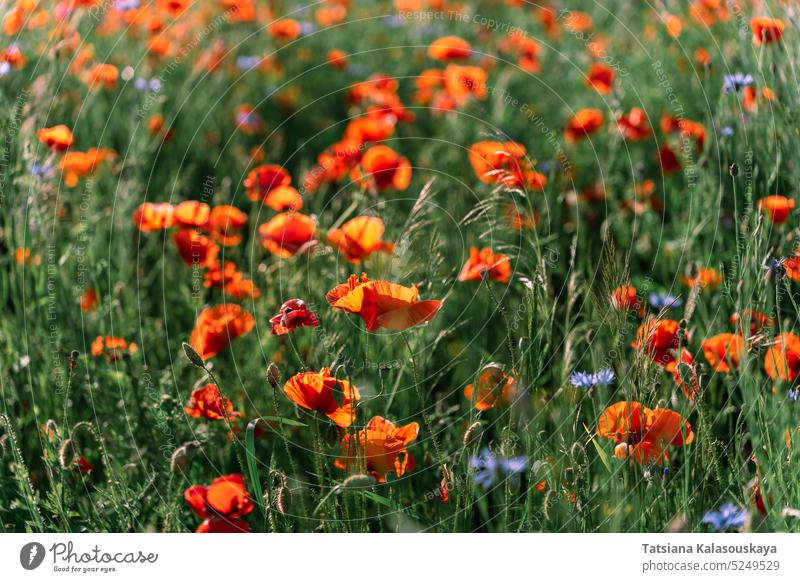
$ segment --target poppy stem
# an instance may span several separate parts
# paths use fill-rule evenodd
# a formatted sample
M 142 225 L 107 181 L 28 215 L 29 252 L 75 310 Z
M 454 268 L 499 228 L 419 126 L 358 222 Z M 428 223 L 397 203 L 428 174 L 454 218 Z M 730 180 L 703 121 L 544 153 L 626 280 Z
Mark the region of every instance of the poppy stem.
M 401 332 L 404 341 L 409 352 L 411 365 L 413 374 L 414 385 L 416 393 L 421 405 L 421 412 L 424 424 L 431 437 L 435 452 L 437 462 L 443 469 L 444 465 L 444 458 L 441 453 L 439 442 L 430 419 L 427 412 L 425 397 L 422 392 L 413 351 L 405 332 Z
M 203 364 L 203 369 L 217 388 L 224 417 L 234 443 L 234 451 L 241 470 L 242 475 L 247 475 L 247 466 L 243 458 L 242 458 L 238 440 L 225 402 L 225 396 L 223 395 L 221 387 L 216 377 L 210 369 Z
M 506 310 L 495 294 L 491 286 L 489 278 L 485 278 L 486 287 L 500 314 L 506 329 L 506 342 L 509 353 L 512 370 L 516 370 L 515 353 L 513 345 L 512 330 L 508 319 Z

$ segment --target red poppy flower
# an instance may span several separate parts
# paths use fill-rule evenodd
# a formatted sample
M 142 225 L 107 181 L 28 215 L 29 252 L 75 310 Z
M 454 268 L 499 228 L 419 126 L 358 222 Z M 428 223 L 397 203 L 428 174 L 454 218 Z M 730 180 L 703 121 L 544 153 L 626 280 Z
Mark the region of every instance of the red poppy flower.
M 234 411 L 233 403 L 227 398 L 222 398 L 219 388 L 216 384 L 210 383 L 202 387 L 194 390 L 191 394 L 189 402 L 184 408 L 185 413 L 190 416 L 196 418 L 204 418 L 210 420 L 223 420 L 240 416 L 240 413 Z
M 64 125 L 58 125 L 54 127 L 39 129 L 37 135 L 38 139 L 48 147 L 55 150 L 60 151 L 66 150 L 74 144 L 74 137 L 70 129 Z
M 615 70 L 612 68 L 600 62 L 595 62 L 588 73 L 586 82 L 588 86 L 594 88 L 599 94 L 607 94 L 611 92 L 613 82 L 615 75 Z
M 568 142 L 574 143 L 592 134 L 601 128 L 604 122 L 602 110 L 597 109 L 580 109 L 569 121 L 565 130 L 565 136 Z
M 482 141 L 471 145 L 469 152 L 469 161 L 478 178 L 482 182 L 490 184 L 503 184 L 509 188 L 525 187 L 537 191 L 543 190 L 546 183 L 546 177 L 533 169 L 529 160 L 525 157 L 526 151 L 524 146 L 515 142 Z
M 729 333 L 723 333 L 704 340 L 701 344 L 702 349 L 707 360 L 714 370 L 720 372 L 730 372 L 731 368 L 738 369 L 739 361 L 744 357 L 745 349 L 745 345 L 743 337 L 741 335 Z
M 785 28 L 785 22 L 779 18 L 759 17 L 753 17 L 750 22 L 753 33 L 753 43 L 758 46 L 764 44 L 768 44 L 782 40 L 783 32 Z
M 443 61 L 468 59 L 472 53 L 470 44 L 465 40 L 457 36 L 444 36 L 434 41 L 429 47 L 427 52 L 429 57 L 436 60 Z
M 383 191 L 392 188 L 403 191 L 409 186 L 412 172 L 411 166 L 408 159 L 398 154 L 389 147 L 382 145 L 377 145 L 370 148 L 365 152 L 360 164 L 361 169 L 354 169 L 353 180 L 365 183 L 379 191 Z
M 300 35 L 301 30 L 301 26 L 299 22 L 293 19 L 283 19 L 273 22 L 268 28 L 269 34 L 276 40 L 282 43 L 285 43 L 295 39 Z
M 297 299 L 290 299 L 282 304 L 278 314 L 270 319 L 273 335 L 284 335 L 297 328 L 308 326 L 315 327 L 319 326 L 317 317 L 312 311 L 308 309 L 304 301 Z
M 180 202 L 174 209 L 174 220 L 176 225 L 180 227 L 191 228 L 189 227 L 205 228 L 209 220 L 210 212 L 210 208 L 207 204 L 193 200 Z
M 338 229 L 334 229 L 328 232 L 328 239 L 345 257 L 349 261 L 357 263 L 375 252 L 384 252 L 391 253 L 394 249 L 394 244 L 380 240 L 385 228 L 383 221 L 379 217 L 361 216 L 348 221 Z
M 256 323 L 253 316 L 238 305 L 234 304 L 223 304 L 204 309 L 198 317 L 189 342 L 203 359 L 211 358 L 229 346 L 233 340 L 250 332 Z
M 730 317 L 730 323 L 738 327 L 740 335 L 742 335 L 742 329 L 740 323 L 745 320 L 749 320 L 750 337 L 760 332 L 763 328 L 771 326 L 775 324 L 775 319 L 768 316 L 751 308 L 744 308 L 741 313 L 733 313 Z
M 471 247 L 470 252 L 470 256 L 458 276 L 458 281 L 471 281 L 480 280 L 485 277 L 503 283 L 509 283 L 511 272 L 511 266 L 507 256 L 502 254 L 495 254 L 491 248 L 487 247 L 481 250 L 476 247 Z
M 699 380 L 693 356 L 686 348 L 681 350 L 680 361 L 676 362 L 672 374 L 677 386 L 680 387 L 685 396 L 690 400 L 694 400 L 698 394 L 700 389 Z
M 696 151 L 701 152 L 704 148 L 706 136 L 706 129 L 701 123 L 684 118 L 679 118 L 668 115 L 663 115 L 660 122 L 662 132 L 668 135 L 673 134 L 678 134 L 684 139 L 691 139 L 695 141 Z
M 353 402 L 360 399 L 360 395 L 357 389 L 347 381 L 331 376 L 329 368 L 324 368 L 319 372 L 304 372 L 296 374 L 284 385 L 284 393 L 294 403 L 304 408 L 320 412 L 330 418 L 334 423 L 343 428 L 349 427 L 352 422 L 354 415 Z M 341 405 L 337 399 L 341 399 Z M 341 396 L 337 393 L 341 391 Z
M 641 141 L 649 138 L 652 133 L 645 111 L 638 107 L 634 107 L 626 114 L 620 114 L 617 119 L 617 125 L 624 138 L 631 141 Z
M 516 389 L 516 379 L 505 372 L 502 366 L 492 363 L 485 366 L 478 379 L 476 393 L 474 384 L 469 384 L 464 390 L 465 398 L 471 402 L 475 398 L 475 408 L 479 411 L 484 411 L 492 408 L 498 404 L 510 404 L 513 400 Z
M 644 350 L 647 355 L 651 357 L 656 364 L 664 367 L 669 371 L 673 371 L 676 359 L 672 351 L 679 347 L 680 341 L 680 328 L 677 321 L 665 319 L 649 319 L 640 325 L 637 331 L 636 340 L 632 343 L 632 347 Z M 683 342 L 688 344 L 688 334 Z
M 784 196 L 776 195 L 771 195 L 758 200 L 758 208 L 767 215 L 772 222 L 777 224 L 781 224 L 787 220 L 791 211 L 795 206 L 795 201 Z
M 183 261 L 189 266 L 211 267 L 215 264 L 219 251 L 219 247 L 212 239 L 193 228 L 181 228 L 174 232 L 172 236 L 174 242 Z
M 780 335 L 775 338 L 775 342 L 766 353 L 764 364 L 765 370 L 768 376 L 774 381 L 780 380 L 791 383 L 796 379 L 800 369 L 800 338 L 791 332 L 787 332 Z
M 316 229 L 316 224 L 310 217 L 296 212 L 286 212 L 275 216 L 269 221 L 261 225 L 258 230 L 264 247 L 278 257 L 285 258 L 295 255 L 299 251 L 314 241 L 314 236 Z
M 95 310 L 98 303 L 98 296 L 96 291 L 94 288 L 92 288 L 85 290 L 81 297 L 80 306 L 83 312 L 90 312 Z
M 637 402 L 626 402 L 622 401 L 610 406 L 605 409 L 598 420 L 597 434 L 601 437 L 620 443 L 615 450 L 616 457 L 623 459 L 630 456 L 639 463 L 646 464 L 654 462 L 659 464 L 668 459 L 667 446 L 683 446 L 693 443 L 694 435 L 691 425 L 679 413 L 666 409 L 650 409 Z
M 236 245 L 240 243 L 242 239 L 241 230 L 247 225 L 247 215 L 236 207 L 227 205 L 221 205 L 213 208 L 209 214 L 207 226 L 214 240 L 220 244 L 227 247 Z
M 130 345 L 125 339 L 113 336 L 97 336 L 91 345 L 90 350 L 91 355 L 95 357 L 101 357 L 105 355 L 109 361 L 116 361 L 126 356 L 135 354 L 138 350 L 137 345 L 131 341 Z
M 484 100 L 488 97 L 487 82 L 487 73 L 483 68 L 475 66 L 470 66 L 448 65 L 444 72 L 444 88 L 448 96 L 454 100 L 455 104 L 459 106 L 463 105 L 472 97 L 479 100 Z
M 240 474 L 232 474 L 216 478 L 209 486 L 194 485 L 186 489 L 184 493 L 184 499 L 195 514 L 204 519 L 195 533 L 227 533 L 250 532 L 249 525 L 241 518 L 252 511 L 253 505 Z
M 692 287 L 696 285 L 702 290 L 707 289 L 711 289 L 719 285 L 722 280 L 721 274 L 713 268 L 702 267 L 697 269 L 695 274 L 693 277 L 683 276 L 681 281 L 688 287 Z
M 629 310 L 633 310 L 637 311 L 641 309 L 641 304 L 637 296 L 637 291 L 635 287 L 631 285 L 621 285 L 614 290 L 611 295 L 610 301 L 613 308 L 618 311 Z
M 326 294 L 326 299 L 333 308 L 357 315 L 365 322 L 367 331 L 374 331 L 380 328 L 396 330 L 402 330 L 431 320 L 441 308 L 443 302 L 436 300 L 418 301 L 418 286 L 406 287 L 384 281 L 369 281 L 366 274 L 362 274 L 360 279 L 352 274 L 347 282 L 336 287 Z
M 416 440 L 419 430 L 419 424 L 415 422 L 399 427 L 393 423 L 379 416 L 375 416 L 369 422 L 366 428 L 359 431 L 356 435 L 346 434 L 341 441 L 342 456 L 335 461 L 335 466 L 348 472 L 361 471 L 366 462 L 366 471 L 380 483 L 386 482 L 386 474 L 393 473 L 399 478 L 416 467 L 413 459 L 406 450 L 410 443 Z
M 70 151 L 63 154 L 58 165 L 63 174 L 65 183 L 69 187 L 74 187 L 79 183 L 79 178 L 94 173 L 99 164 L 105 160 L 115 158 L 117 153 L 112 150 L 99 148 L 91 148 L 85 152 L 77 151 Z
M 271 191 L 281 186 L 289 185 L 291 181 L 291 177 L 287 171 L 280 166 L 276 165 L 260 165 L 249 172 L 243 184 L 247 191 L 248 196 L 251 201 L 260 201 L 264 202 Z

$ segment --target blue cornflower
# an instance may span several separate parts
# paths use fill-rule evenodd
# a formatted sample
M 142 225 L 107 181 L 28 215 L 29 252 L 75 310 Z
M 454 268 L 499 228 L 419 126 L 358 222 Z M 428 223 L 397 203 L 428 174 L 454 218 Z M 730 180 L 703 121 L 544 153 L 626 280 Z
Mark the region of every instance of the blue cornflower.
M 513 478 L 526 470 L 528 461 L 527 457 L 496 457 L 490 452 L 488 448 L 484 448 L 481 452 L 480 456 L 474 456 L 470 458 L 470 466 L 476 470 L 473 477 L 476 484 L 488 490 L 494 485 L 496 481 L 504 477 Z
M 11 67 L 10 63 L 6 61 L 2 61 L 1 63 L 0 61 L 0 77 L 5 77 L 11 71 Z
M 300 22 L 300 35 L 307 35 L 317 30 L 316 26 L 313 22 L 305 21 Z
M 51 164 L 47 163 L 43 164 L 33 163 L 30 168 L 31 175 L 42 178 L 50 178 L 53 174 L 53 168 Z
M 751 85 L 753 82 L 753 78 L 750 74 L 736 73 L 732 75 L 725 75 L 724 80 L 723 89 L 725 93 L 738 92 L 745 87 Z
M 558 161 L 554 160 L 542 160 L 538 165 L 538 170 L 544 174 L 548 174 L 554 172 L 560 171 L 561 165 Z
M 141 91 L 148 91 L 156 93 L 160 92 L 162 85 L 160 80 L 156 78 L 150 79 L 149 80 L 142 77 L 138 77 L 134 82 L 134 87 Z
M 114 9 L 118 11 L 126 11 L 135 9 L 139 8 L 140 4 L 140 0 L 115 0 L 114 5 Z
M 725 126 L 721 128 L 720 132 L 723 137 L 730 137 L 734 135 L 734 129 L 730 126 Z
M 241 56 L 237 57 L 236 61 L 236 65 L 240 70 L 245 71 L 256 68 L 261 62 L 261 57 L 253 55 L 255 56 Z
M 570 382 L 574 387 L 585 388 L 590 388 L 597 385 L 608 385 L 614 382 L 615 378 L 614 372 L 609 368 L 604 368 L 594 373 L 590 373 L 577 371 L 572 373 L 570 377 Z
M 701 523 L 709 524 L 718 531 L 723 531 L 744 526 L 749 518 L 749 513 L 746 508 L 740 509 L 732 503 L 729 502 L 724 504 L 716 511 L 710 511 L 705 514 Z
M 800 390 L 796 389 L 790 389 L 787 394 L 787 398 L 792 401 L 798 401 L 799 398 L 800 400 Z
M 650 293 L 648 297 L 649 304 L 656 309 L 660 309 L 665 307 L 670 308 L 678 308 L 682 306 L 683 302 L 680 298 L 664 293 Z

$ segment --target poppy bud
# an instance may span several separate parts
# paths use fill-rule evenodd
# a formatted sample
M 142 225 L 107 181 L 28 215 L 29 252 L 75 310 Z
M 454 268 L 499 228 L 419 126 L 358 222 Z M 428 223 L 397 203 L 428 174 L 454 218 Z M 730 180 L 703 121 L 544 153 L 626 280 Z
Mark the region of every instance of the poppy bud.
M 74 370 L 77 365 L 77 361 L 79 357 L 79 353 L 77 350 L 73 350 L 70 354 L 69 359 L 69 366 L 70 370 Z
M 628 443 L 620 443 L 615 447 L 614 451 L 615 457 L 619 460 L 623 461 L 627 458 L 629 453 L 628 448 Z
M 205 368 L 205 363 L 200 355 L 193 346 L 183 341 L 182 347 L 185 354 L 191 363 L 200 368 Z
M 172 473 L 184 473 L 189 467 L 193 458 L 199 449 L 200 445 L 199 441 L 192 441 L 186 443 L 175 449 L 171 457 L 170 464 L 170 469 Z
M 68 457 L 70 457 L 70 452 L 72 448 L 72 439 L 65 439 L 62 443 L 58 453 L 59 463 L 62 469 L 68 469 L 72 463 L 72 459 Z
M 729 174 L 733 177 L 737 176 L 739 172 L 739 169 L 737 164 L 732 162 L 729 166 Z
M 267 375 L 266 373 L 268 383 L 274 388 L 276 388 L 280 385 L 281 381 L 281 374 L 277 366 L 274 362 L 271 362 L 267 369 Z

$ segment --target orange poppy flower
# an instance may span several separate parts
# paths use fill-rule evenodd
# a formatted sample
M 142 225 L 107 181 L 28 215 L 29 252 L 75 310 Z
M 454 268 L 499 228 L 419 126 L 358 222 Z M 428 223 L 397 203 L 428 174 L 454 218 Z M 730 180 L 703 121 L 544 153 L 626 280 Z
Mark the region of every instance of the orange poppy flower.
M 81 310 L 85 312 L 90 312 L 95 310 L 98 303 L 98 296 L 96 291 L 93 287 L 85 291 L 82 295 L 80 303 Z
M 768 376 L 774 381 L 782 380 L 790 383 L 794 381 L 800 371 L 800 338 L 791 332 L 787 332 L 780 335 L 775 338 L 775 342 L 766 353 L 764 364 L 765 370 Z
M 245 486 L 243 478 L 239 473 L 217 477 L 209 486 L 194 485 L 186 489 L 184 493 L 184 499 L 195 514 L 204 519 L 201 525 L 197 528 L 196 533 L 237 533 L 250 531 L 249 525 L 241 518 L 252 511 L 253 505 Z
M 284 385 L 284 392 L 289 399 L 297 405 L 310 410 L 321 412 L 337 425 L 343 428 L 349 427 L 355 414 L 352 403 L 360 399 L 360 395 L 357 389 L 346 380 L 342 380 L 330 375 L 329 368 L 324 368 L 319 372 L 304 372 L 296 374 Z M 340 396 L 334 392 L 342 392 Z
M 345 257 L 349 261 L 356 263 L 375 252 L 382 252 L 391 253 L 394 249 L 394 244 L 380 240 L 385 228 L 383 221 L 379 217 L 361 216 L 348 221 L 338 229 L 334 229 L 328 232 L 328 239 Z
M 155 203 L 145 202 L 138 207 L 133 216 L 133 222 L 140 231 L 147 232 L 171 228 L 174 224 L 174 207 L 168 203 Z
M 326 56 L 326 60 L 329 65 L 335 69 L 339 70 L 343 70 L 347 65 L 347 54 L 343 51 L 339 49 L 332 49 L 327 52 Z
M 435 60 L 441 61 L 458 60 L 468 59 L 472 52 L 470 44 L 465 40 L 457 36 L 444 36 L 434 41 L 429 47 L 427 52 L 429 57 Z
M 54 127 L 39 129 L 37 135 L 39 141 L 54 150 L 61 151 L 65 150 L 72 146 L 74 142 L 74 137 L 70 129 L 64 125 L 58 125 Z
M 588 73 L 586 82 L 589 87 L 594 88 L 599 94 L 609 94 L 611 91 L 615 74 L 614 69 L 600 62 L 595 62 Z
M 680 361 L 675 364 L 672 374 L 677 386 L 680 387 L 685 396 L 690 400 L 694 400 L 698 394 L 700 389 L 699 380 L 694 362 L 694 356 L 685 348 L 681 350 L 681 356 Z
M 679 413 L 663 408 L 652 410 L 636 402 L 627 402 L 623 401 L 610 406 L 603 411 L 598 420 L 597 435 L 620 444 L 614 449 L 617 458 L 624 459 L 629 456 L 643 465 L 654 462 L 659 464 L 668 459 L 667 446 L 683 446 L 693 443 L 694 435 L 691 425 Z
M 750 336 L 757 335 L 763 328 L 771 326 L 775 324 L 775 319 L 770 317 L 767 315 L 751 308 L 744 308 L 741 313 L 733 313 L 730 317 L 730 323 L 737 326 L 741 335 L 742 333 L 742 329 L 740 323 L 745 319 L 749 320 Z
M 471 402 L 475 397 L 475 408 L 479 411 L 484 411 L 492 408 L 498 404 L 510 404 L 515 396 L 516 386 L 515 378 L 505 373 L 503 367 L 498 364 L 491 363 L 486 365 L 478 378 L 476 395 L 474 384 L 470 384 L 464 388 L 464 396 Z
M 408 445 L 417 439 L 420 424 L 414 422 L 399 427 L 380 416 L 375 416 L 369 422 L 366 428 L 359 431 L 357 435 L 346 434 L 341 441 L 342 455 L 334 463 L 337 468 L 352 472 L 361 472 L 366 464 L 366 472 L 371 475 L 380 483 L 385 483 L 387 474 L 394 473 L 398 478 L 414 469 L 415 464 L 407 449 Z
M 271 191 L 281 186 L 289 185 L 291 181 L 291 177 L 287 171 L 280 166 L 276 165 L 260 165 L 249 172 L 243 184 L 247 191 L 248 196 L 251 201 L 261 201 L 266 204 L 267 197 Z
M 713 268 L 704 268 L 698 268 L 695 276 L 691 277 L 683 276 L 681 281 L 688 287 L 692 287 L 697 284 L 701 290 L 714 288 L 720 284 L 722 280 L 721 274 Z
M 253 316 L 237 304 L 222 304 L 204 309 L 198 317 L 190 338 L 190 343 L 203 359 L 211 358 L 229 346 L 233 340 L 250 332 L 256 323 Z
M 189 228 L 190 227 L 205 228 L 209 220 L 210 212 L 210 208 L 207 204 L 193 200 L 180 202 L 174 209 L 174 221 L 177 226 Z
M 479 100 L 485 100 L 488 95 L 487 84 L 486 86 L 487 76 L 486 71 L 480 67 L 470 66 L 448 65 L 444 72 L 444 85 L 447 95 L 453 99 L 457 105 L 462 105 L 467 102 L 469 97 L 472 96 Z
M 543 190 L 547 181 L 545 176 L 532 169 L 531 162 L 525 157 L 526 151 L 524 146 L 515 142 L 480 141 L 472 145 L 469 151 L 469 161 L 479 180 L 488 184 L 502 184 L 509 188 L 525 187 L 537 191 Z
M 696 151 L 701 152 L 704 148 L 706 133 L 706 129 L 701 123 L 684 118 L 678 118 L 668 115 L 664 115 L 661 119 L 660 124 L 662 132 L 666 134 L 678 134 L 684 139 L 692 139 L 695 141 Z
M 365 322 L 367 331 L 374 331 L 380 328 L 396 330 L 402 330 L 431 320 L 441 308 L 442 302 L 438 300 L 418 301 L 418 286 L 406 287 L 384 281 L 370 281 L 362 272 L 361 279 L 352 274 L 347 282 L 337 286 L 326 294 L 326 299 L 333 308 L 357 315 Z
M 641 304 L 637 296 L 637 291 L 635 287 L 631 285 L 620 285 L 611 293 L 610 301 L 613 308 L 618 311 L 631 310 L 639 311 L 641 308 Z
M 295 255 L 304 247 L 313 243 L 316 226 L 315 222 L 308 216 L 295 212 L 286 212 L 275 216 L 269 221 L 259 226 L 258 232 L 262 240 L 262 246 L 278 257 L 285 258 Z
M 315 327 L 319 325 L 318 320 L 314 312 L 308 309 L 304 301 L 297 299 L 290 299 L 282 304 L 278 314 L 273 317 L 269 320 L 272 327 L 272 335 L 285 335 L 296 328 L 308 326 Z
M 677 321 L 666 319 L 649 319 L 643 323 L 638 328 L 635 341 L 631 344 L 634 348 L 644 350 L 647 355 L 651 357 L 656 364 L 663 367 L 668 371 L 673 371 L 676 361 L 673 352 L 680 344 L 680 327 Z M 688 344 L 688 332 L 684 342 Z
M 137 346 L 134 342 L 129 343 L 122 338 L 111 336 L 97 336 L 91 345 L 90 352 L 93 357 L 101 357 L 105 355 L 108 360 L 112 362 L 134 354 L 139 350 Z
M 487 247 L 480 250 L 474 246 L 470 248 L 470 256 L 457 277 L 459 281 L 470 281 L 481 280 L 485 278 L 491 279 L 503 283 L 508 283 L 511 275 L 511 266 L 507 256 L 502 254 L 495 254 L 491 248 Z
M 119 75 L 118 67 L 104 63 L 96 63 L 84 74 L 84 82 L 88 85 L 91 90 L 97 89 L 101 86 L 110 90 L 116 88 Z
M 236 207 L 227 205 L 213 207 L 209 214 L 207 226 L 214 240 L 220 244 L 227 247 L 236 245 L 240 243 L 242 239 L 241 230 L 247 225 L 247 215 Z
M 631 141 L 641 141 L 649 138 L 652 133 L 645 111 L 638 107 L 634 107 L 626 114 L 620 114 L 617 119 L 617 125 L 624 138 Z
M 602 110 L 597 109 L 580 109 L 569 121 L 565 130 L 565 136 L 568 142 L 574 143 L 592 134 L 601 128 L 604 122 Z
M 782 40 L 783 32 L 785 28 L 785 22 L 779 18 L 759 17 L 753 17 L 750 22 L 753 35 L 753 43 L 758 46 Z
M 360 117 L 350 121 L 347 126 L 344 133 L 344 141 L 350 143 L 355 144 L 357 151 L 361 145 L 367 142 L 380 142 L 390 137 L 394 133 L 396 122 L 388 117 Z
M 273 22 L 267 29 L 270 35 L 276 40 L 280 42 L 285 43 L 293 40 L 299 36 L 301 32 L 301 24 L 297 21 L 293 19 L 283 19 Z
M 219 247 L 213 240 L 196 229 L 192 228 L 181 228 L 174 232 L 172 236 L 174 242 L 183 261 L 189 266 L 211 267 L 215 264 L 219 251 Z
M 772 195 L 759 199 L 757 203 L 759 209 L 766 214 L 773 223 L 777 224 L 781 224 L 787 220 L 791 211 L 795 206 L 795 201 L 784 196 L 776 195 Z
M 398 154 L 386 145 L 376 145 L 366 151 L 360 163 L 361 171 L 354 169 L 353 180 L 365 183 L 379 191 L 383 191 L 392 188 L 402 191 L 409 186 L 412 173 L 411 165 L 408 159 Z
M 189 402 L 184 408 L 185 413 L 190 416 L 196 418 L 204 418 L 210 420 L 224 420 L 240 416 L 240 413 L 236 412 L 231 401 L 227 398 L 222 398 L 219 388 L 216 384 L 210 383 L 200 388 L 195 389 L 191 394 Z
M 720 372 L 730 372 L 731 368 L 738 369 L 739 361 L 744 357 L 745 349 L 745 345 L 743 337 L 741 335 L 729 333 L 722 333 L 702 341 L 701 346 L 706 359 L 715 371 Z
M 294 187 L 287 185 L 281 185 L 270 191 L 263 199 L 263 204 L 279 212 L 287 211 L 291 210 L 296 211 L 300 210 L 303 206 L 303 200 L 301 195 Z

